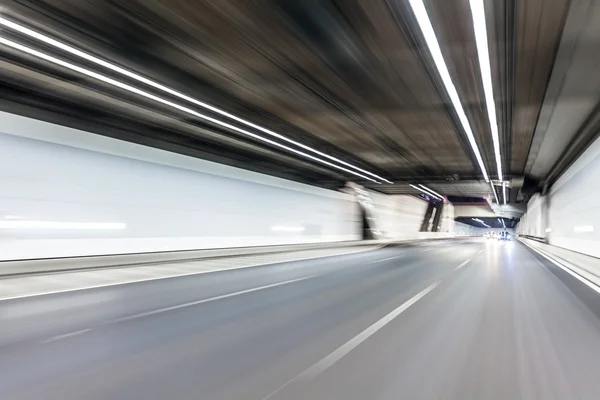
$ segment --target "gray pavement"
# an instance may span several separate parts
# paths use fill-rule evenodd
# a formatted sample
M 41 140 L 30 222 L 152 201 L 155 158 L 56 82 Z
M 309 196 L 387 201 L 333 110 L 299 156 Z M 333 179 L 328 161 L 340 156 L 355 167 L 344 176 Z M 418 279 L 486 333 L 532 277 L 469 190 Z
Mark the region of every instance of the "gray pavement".
M 0 302 L 0 399 L 450 399 L 600 399 L 600 299 L 597 293 L 517 242 L 456 241 L 432 243 L 420 247 L 386 248 L 363 253 L 100 288 Z

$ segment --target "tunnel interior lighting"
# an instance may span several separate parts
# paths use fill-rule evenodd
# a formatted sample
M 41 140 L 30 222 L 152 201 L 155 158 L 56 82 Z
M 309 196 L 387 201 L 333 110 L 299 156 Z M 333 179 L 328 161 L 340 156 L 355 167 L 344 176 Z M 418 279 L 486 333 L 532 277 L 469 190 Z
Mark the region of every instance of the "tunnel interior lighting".
M 427 191 L 431 193 L 436 196 L 442 200 L 444 199 L 444 196 L 425 186 L 421 184 L 418 185 L 418 186 Z
M 484 222 L 484 221 L 478 218 L 472 218 L 472 220 L 480 223 L 486 227 L 489 228 L 491 227 Z
M 106 223 L 100 222 L 75 222 L 53 221 L 25 220 L 10 220 L 8 221 L 0 221 L 0 229 L 27 229 L 60 230 L 121 230 L 126 229 L 127 225 L 125 223 L 111 222 Z
M 426 194 L 439 200 L 444 200 L 444 198 L 439 195 L 433 193 L 418 186 L 412 185 L 414 184 L 409 184 L 409 186 Z
M 493 87 L 490 62 L 486 22 L 484 0 L 470 0 L 470 7 L 472 16 L 474 32 L 483 86 L 487 109 L 487 111 L 493 143 L 497 169 L 498 179 L 503 181 L 502 167 L 496 110 L 493 92 Z
M 61 66 L 127 91 L 134 93 L 138 95 L 181 111 L 245 135 L 301 156 L 360 177 L 376 183 L 381 183 L 365 175 L 298 150 L 230 124 L 200 113 L 194 110 L 160 97 L 127 84 L 95 72 L 60 59 L 10 40 L 0 36 L 0 43 L 25 53 Z
M 286 137 L 280 134 L 241 118 L 226 111 L 196 99 L 129 70 L 107 61 L 94 56 L 69 45 L 56 40 L 48 36 L 2 17 L 0 15 L 0 25 L 31 37 L 55 48 L 62 50 L 80 58 L 147 85 L 203 108 L 211 111 L 242 124 L 260 131 L 271 136 L 328 159 L 381 181 L 392 184 L 393 182 L 361 168 Z M 289 147 L 279 146 L 289 151 Z M 321 159 L 313 157 L 311 159 L 316 161 Z M 299 155 L 305 154 L 297 151 L 295 153 Z M 354 175 L 365 177 L 362 175 L 354 173 Z M 373 179 L 368 180 L 379 183 Z M 329 166 L 336 165 L 330 163 Z M 341 169 L 347 172 L 347 169 Z
M 452 80 L 447 66 L 444 59 L 436 36 L 424 4 L 422 0 L 409 0 L 412 9 L 425 40 L 433 60 L 463 129 L 474 153 L 481 171 L 486 181 L 489 181 L 489 177 L 466 114 L 463 108 L 455 86 Z

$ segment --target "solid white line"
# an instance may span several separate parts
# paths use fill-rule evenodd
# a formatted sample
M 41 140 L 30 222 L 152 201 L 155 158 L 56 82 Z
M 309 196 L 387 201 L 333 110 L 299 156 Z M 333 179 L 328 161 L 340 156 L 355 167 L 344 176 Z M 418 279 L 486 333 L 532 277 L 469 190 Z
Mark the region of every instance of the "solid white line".
M 436 281 L 376 322 L 325 357 L 301 373 L 290 380 L 262 400 L 267 400 L 294 382 L 313 379 L 317 375 L 321 373 L 338 361 L 375 333 L 393 320 L 440 284 L 440 281 Z
M 600 287 L 595 284 L 577 273 L 571 269 L 550 257 L 540 250 L 539 250 L 528 244 L 523 241 L 520 242 L 525 245 L 563 270 L 598 293 L 600 293 Z M 536 260 L 541 265 L 545 267 L 537 258 Z
M 91 331 L 91 329 L 85 329 L 77 331 L 61 335 L 55 336 L 49 339 L 44 340 L 40 343 L 48 343 L 64 339 L 75 336 Z
M 235 292 L 227 294 L 204 299 L 200 300 L 154 310 L 137 314 L 108 321 L 106 324 L 110 324 L 120 322 L 127 321 L 143 317 L 157 314 L 179 309 L 202 304 L 218 300 L 258 291 L 283 285 L 298 282 L 319 276 L 324 274 L 316 274 L 304 277 L 275 283 Z
M 379 260 L 372 261 L 367 264 L 370 264 L 377 263 L 386 261 L 402 257 L 405 255 L 399 255 L 401 256 L 396 256 L 383 259 Z
M 457 270 L 461 268 L 471 261 L 473 259 L 469 259 L 465 261 L 454 268 L 454 270 Z
M 35 293 L 3 297 L 0 297 L 0 301 L 10 300 L 48 295 L 64 293 L 99 288 L 122 285 L 133 283 L 153 281 L 165 279 L 220 272 L 240 270 L 241 269 L 279 264 L 323 258 L 357 254 L 363 252 L 377 250 L 383 247 L 384 243 L 375 247 L 348 253 L 343 253 L 327 255 L 323 255 L 287 260 L 275 260 L 271 262 L 258 263 L 228 268 L 212 269 L 204 271 L 198 271 L 182 273 L 157 277 L 142 278 L 138 279 L 134 278 L 130 278 L 127 280 L 87 286 L 57 290 L 52 290 Z M 79 273 L 83 274 L 105 269 L 89 269 L 65 271 L 60 274 Z M 138 267 L 128 266 L 120 269 L 129 269 L 132 271 Z M 178 262 L 178 264 L 184 265 L 188 262 Z M 145 267 L 150 265 L 139 265 L 139 267 Z M 18 277 L 6 279 L 20 279 Z M 117 266 L 113 269 L 119 269 Z M 164 263 L 169 265 L 169 262 Z

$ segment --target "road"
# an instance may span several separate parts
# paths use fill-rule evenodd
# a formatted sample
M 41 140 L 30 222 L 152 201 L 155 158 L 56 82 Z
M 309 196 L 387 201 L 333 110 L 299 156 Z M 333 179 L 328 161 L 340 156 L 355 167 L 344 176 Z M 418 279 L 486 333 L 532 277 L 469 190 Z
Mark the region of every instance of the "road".
M 600 295 L 517 242 L 452 241 L 432 242 L 422 246 L 385 248 L 356 254 L 70 292 L 0 302 L 0 399 L 257 399 L 598 399 L 600 395 Z

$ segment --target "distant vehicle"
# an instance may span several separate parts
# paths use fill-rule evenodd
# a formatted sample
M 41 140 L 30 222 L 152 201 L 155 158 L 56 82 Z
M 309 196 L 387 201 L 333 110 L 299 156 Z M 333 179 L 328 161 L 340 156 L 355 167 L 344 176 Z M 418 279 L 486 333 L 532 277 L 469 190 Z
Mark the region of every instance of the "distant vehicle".
M 503 241 L 509 241 L 511 240 L 511 236 L 508 232 L 504 231 L 499 233 L 498 240 Z

